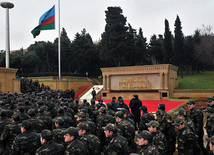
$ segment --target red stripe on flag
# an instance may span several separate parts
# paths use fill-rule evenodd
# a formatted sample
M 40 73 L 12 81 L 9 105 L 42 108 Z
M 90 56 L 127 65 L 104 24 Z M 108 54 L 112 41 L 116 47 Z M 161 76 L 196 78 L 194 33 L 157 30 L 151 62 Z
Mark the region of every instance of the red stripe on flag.
M 40 25 L 44 25 L 53 23 L 54 21 L 55 23 L 55 15 L 52 16 L 42 21 Z

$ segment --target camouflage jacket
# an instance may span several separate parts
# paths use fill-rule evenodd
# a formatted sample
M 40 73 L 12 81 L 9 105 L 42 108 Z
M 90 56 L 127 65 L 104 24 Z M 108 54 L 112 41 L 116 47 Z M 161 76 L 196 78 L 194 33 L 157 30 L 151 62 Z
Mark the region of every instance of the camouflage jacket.
M 113 134 L 110 138 L 111 138 L 109 143 L 105 150 L 104 151 L 104 155 L 128 155 L 128 144 L 126 138 L 125 138 L 122 136 L 117 134 Z
M 153 139 L 152 144 L 153 144 L 157 147 L 160 154 L 164 155 L 166 152 L 166 139 L 164 135 L 161 131 L 158 130 L 157 132 L 152 132 L 153 136 Z
M 15 137 L 14 142 L 13 140 L 13 144 L 11 148 L 12 148 L 12 155 L 17 155 L 22 154 L 31 155 L 35 154 L 36 150 L 40 147 L 41 143 L 40 142 L 40 138 L 38 134 L 32 132 L 26 131 L 22 133 Z
M 200 148 L 197 142 L 195 135 L 188 127 L 184 127 L 183 129 L 179 130 L 178 135 L 177 133 L 178 147 L 178 153 L 183 154 L 193 154 L 193 149 L 194 149 L 198 148 L 200 152 Z
M 68 146 L 67 147 L 65 153 L 65 155 L 86 155 L 87 153 L 85 146 L 83 143 L 76 139 L 77 140 L 72 140 Z
M 142 147 L 142 148 L 139 154 L 142 155 L 160 155 L 160 152 L 159 154 L 158 150 L 156 146 L 152 144 L 148 144 L 148 145 Z
M 200 110 L 195 107 L 196 108 L 194 108 L 190 110 L 190 114 L 189 116 L 190 118 L 193 122 L 195 126 L 195 129 L 196 135 L 203 135 L 204 131 L 203 133 L 203 113 L 200 111 L 202 110 Z
M 1 135 L 0 140 L 1 148 L 0 153 L 1 155 L 3 151 L 6 152 L 6 151 L 10 151 L 11 149 L 11 147 L 13 143 L 14 138 L 21 133 L 20 127 L 21 129 L 21 124 L 17 124 L 16 122 L 12 122 L 11 124 L 6 125 L 4 130 L 3 131 Z
M 31 122 L 32 126 L 31 127 L 31 131 L 33 132 L 40 133 L 44 128 L 45 130 L 45 125 L 43 121 L 42 120 L 35 117 L 30 117 L 28 120 Z
M 116 126 L 118 130 L 118 134 L 119 134 L 127 139 L 129 145 L 130 143 L 134 138 L 135 136 L 135 129 L 130 122 L 124 119 L 122 119 L 118 124 L 116 121 Z
M 214 117 L 210 116 L 212 117 L 207 118 L 206 128 L 208 137 L 210 138 L 211 137 L 214 135 Z
M 45 155 L 43 154 L 48 155 L 64 155 L 64 152 L 65 150 L 63 145 L 56 143 L 55 143 L 52 141 L 48 141 L 46 142 L 38 149 L 37 150 L 35 155 Z
M 171 154 L 174 153 L 175 149 L 176 139 L 175 127 L 172 124 L 171 120 L 165 117 L 162 122 L 158 122 L 160 123 L 159 130 L 165 135 L 166 139 L 166 147 L 167 153 Z
M 188 117 L 185 118 L 185 123 L 188 128 L 194 133 L 195 133 L 195 126 L 192 120 Z
M 87 148 L 88 153 L 86 154 L 91 155 L 96 155 L 101 153 L 101 148 L 100 144 L 101 145 L 100 141 L 98 137 L 92 134 L 85 133 L 80 139 L 80 141 L 84 143 Z
M 63 144 L 65 147 L 64 136 L 64 132 L 66 129 L 64 126 L 61 126 L 57 127 L 57 128 L 53 130 L 53 141 L 57 143 Z
M 146 112 L 141 116 L 140 121 L 139 128 L 138 133 L 139 133 L 144 130 L 147 130 L 148 128 L 146 125 L 147 122 L 148 124 L 151 120 L 155 120 L 155 118 L 153 114 Z
M 102 138 L 104 135 L 104 131 L 102 127 L 104 127 L 109 123 L 113 123 L 114 125 L 115 121 L 115 118 L 110 115 L 104 114 L 100 115 L 98 115 L 96 124 L 97 126 L 97 134 L 98 138 Z

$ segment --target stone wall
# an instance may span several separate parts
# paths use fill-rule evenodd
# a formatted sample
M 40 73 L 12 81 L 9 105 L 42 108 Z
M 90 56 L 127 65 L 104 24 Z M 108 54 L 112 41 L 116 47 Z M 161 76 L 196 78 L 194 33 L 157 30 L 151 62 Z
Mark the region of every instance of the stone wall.
M 34 81 L 38 80 L 41 86 L 42 82 L 45 86 L 49 86 L 49 87 L 54 90 L 57 89 L 62 89 L 64 92 L 67 89 L 74 89 L 75 92 L 82 88 L 83 87 L 87 85 L 92 85 L 93 83 L 93 81 L 88 78 L 84 77 L 76 77 L 66 76 L 62 76 L 61 81 L 58 81 L 58 77 L 56 76 L 49 76 L 45 77 L 28 77 L 28 79 L 32 79 Z

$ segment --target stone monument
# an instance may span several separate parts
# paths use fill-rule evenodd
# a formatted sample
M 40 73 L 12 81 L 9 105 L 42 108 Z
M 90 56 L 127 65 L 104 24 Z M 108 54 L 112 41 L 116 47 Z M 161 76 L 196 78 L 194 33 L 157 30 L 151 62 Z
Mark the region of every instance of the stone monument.
M 170 93 L 172 93 L 174 89 L 178 86 L 177 73 L 178 67 L 170 64 L 162 64 L 160 65 L 153 65 L 137 66 L 119 67 L 105 68 L 101 68 L 103 79 L 103 83 L 102 98 L 105 99 L 110 99 L 114 96 L 116 97 L 121 96 L 125 99 L 129 99 L 133 98 L 133 94 L 138 94 L 139 98 L 145 100 L 152 100 L 169 99 L 170 97 Z

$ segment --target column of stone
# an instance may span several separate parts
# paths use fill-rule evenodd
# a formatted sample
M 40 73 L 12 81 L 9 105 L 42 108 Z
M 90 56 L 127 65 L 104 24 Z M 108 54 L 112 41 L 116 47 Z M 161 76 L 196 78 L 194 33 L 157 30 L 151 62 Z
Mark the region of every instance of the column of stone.
M 167 89 L 169 89 L 168 84 L 169 83 L 168 78 L 168 74 L 165 74 L 165 84 L 164 88 Z
M 106 90 L 106 75 L 103 75 L 103 89 Z
M 108 74 L 107 77 L 107 90 L 110 90 L 110 79 Z
M 163 89 L 163 73 L 159 73 L 160 75 L 160 89 Z

